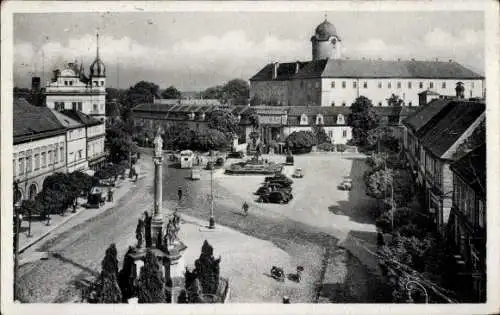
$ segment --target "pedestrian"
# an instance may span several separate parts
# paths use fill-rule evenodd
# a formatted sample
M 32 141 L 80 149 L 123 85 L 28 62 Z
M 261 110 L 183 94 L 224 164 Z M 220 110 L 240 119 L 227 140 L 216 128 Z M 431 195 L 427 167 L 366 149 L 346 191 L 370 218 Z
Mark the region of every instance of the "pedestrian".
M 385 243 L 383 235 L 381 231 L 378 231 L 377 236 L 377 246 L 379 246 L 380 247 L 385 245 Z
M 243 204 L 242 208 L 244 212 L 244 215 L 247 216 L 248 214 L 248 210 L 249 206 L 247 202 L 245 201 Z
M 111 187 L 109 187 L 108 190 L 108 202 L 113 202 L 113 191 Z
M 178 191 L 178 197 L 179 203 L 181 201 L 183 193 L 181 188 L 179 186 Z
M 290 304 L 290 300 L 288 296 L 284 296 L 283 299 L 283 304 Z

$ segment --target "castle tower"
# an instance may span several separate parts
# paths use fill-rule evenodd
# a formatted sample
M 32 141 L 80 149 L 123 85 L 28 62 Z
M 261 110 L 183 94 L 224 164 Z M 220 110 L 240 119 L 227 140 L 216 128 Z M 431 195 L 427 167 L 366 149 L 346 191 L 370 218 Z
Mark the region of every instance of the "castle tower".
M 328 21 L 327 20 L 325 15 L 325 20 L 320 24 L 316 27 L 315 34 L 311 37 L 312 49 L 312 60 L 333 59 L 339 59 L 341 55 L 341 40 L 336 31 L 335 26 Z

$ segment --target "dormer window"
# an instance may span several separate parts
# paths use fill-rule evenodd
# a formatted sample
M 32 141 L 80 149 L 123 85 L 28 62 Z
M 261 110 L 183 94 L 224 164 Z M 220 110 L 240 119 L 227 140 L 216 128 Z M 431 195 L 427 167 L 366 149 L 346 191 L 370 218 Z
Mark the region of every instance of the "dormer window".
M 319 113 L 316 117 L 316 125 L 323 125 L 324 123 L 323 116 L 320 114 Z
M 188 115 L 189 119 L 192 120 L 194 119 L 195 115 L 193 112 L 190 112 Z
M 237 115 L 237 117 L 236 117 L 238 122 L 242 121 L 241 120 L 241 115 Z
M 304 114 L 302 114 L 300 120 L 300 124 L 303 125 L 307 125 L 308 123 L 308 117 Z
M 343 115 L 341 114 L 340 113 L 337 117 L 337 125 L 344 125 L 345 123 L 345 119 Z
M 205 113 L 201 113 L 200 116 L 200 120 L 205 120 Z

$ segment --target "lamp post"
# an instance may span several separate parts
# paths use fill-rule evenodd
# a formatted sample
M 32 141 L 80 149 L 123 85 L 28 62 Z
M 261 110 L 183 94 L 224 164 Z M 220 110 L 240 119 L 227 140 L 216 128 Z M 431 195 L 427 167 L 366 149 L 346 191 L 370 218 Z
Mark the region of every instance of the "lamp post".
M 214 166 L 213 157 L 213 150 L 211 154 L 212 156 L 212 166 L 210 171 L 211 173 L 211 188 L 210 207 L 210 214 L 209 225 L 209 229 L 215 229 L 214 209 L 214 205 L 213 186 L 213 169 L 215 165 Z
M 410 302 L 413 302 L 413 300 L 411 296 L 411 293 L 414 288 L 415 287 L 409 286 L 412 284 L 419 287 L 424 292 L 425 298 L 425 302 L 427 305 L 429 301 L 429 297 L 425 287 L 418 282 L 411 280 L 407 282 L 405 286 L 408 293 L 408 298 Z

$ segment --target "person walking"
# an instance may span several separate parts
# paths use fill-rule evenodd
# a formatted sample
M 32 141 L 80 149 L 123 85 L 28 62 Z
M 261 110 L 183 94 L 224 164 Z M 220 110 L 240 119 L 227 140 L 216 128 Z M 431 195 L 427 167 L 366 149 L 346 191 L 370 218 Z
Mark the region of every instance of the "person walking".
M 248 215 L 248 211 L 249 207 L 248 203 L 245 201 L 243 204 L 242 208 L 244 213 L 245 218 Z
M 178 191 L 178 197 L 179 203 L 181 201 L 183 193 L 181 188 L 179 186 Z

